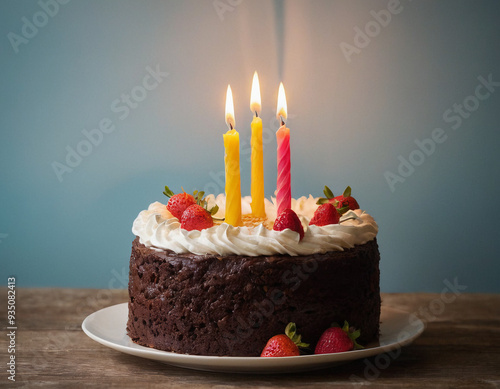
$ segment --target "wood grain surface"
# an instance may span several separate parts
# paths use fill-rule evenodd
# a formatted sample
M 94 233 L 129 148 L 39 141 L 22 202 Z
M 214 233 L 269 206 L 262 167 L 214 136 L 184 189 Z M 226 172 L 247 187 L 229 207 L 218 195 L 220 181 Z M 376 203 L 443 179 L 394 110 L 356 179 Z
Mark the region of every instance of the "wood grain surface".
M 81 328 L 84 318 L 99 309 L 127 301 L 127 292 L 123 290 L 69 289 L 16 289 L 16 383 L 9 382 L 5 367 L 9 359 L 7 329 L 7 290 L 4 286 L 1 290 L 0 322 L 3 330 L 0 340 L 1 366 L 0 387 L 17 387 L 126 388 L 130 387 L 167 388 L 184 386 L 188 388 L 254 388 L 347 387 L 396 388 L 500 388 L 500 295 L 468 294 L 460 292 L 441 294 L 383 294 L 383 305 L 415 313 L 427 322 L 427 329 L 412 345 L 405 347 L 397 357 L 373 357 L 318 371 L 297 374 L 263 375 L 211 373 L 180 368 L 120 353 L 96 343 L 85 335 Z

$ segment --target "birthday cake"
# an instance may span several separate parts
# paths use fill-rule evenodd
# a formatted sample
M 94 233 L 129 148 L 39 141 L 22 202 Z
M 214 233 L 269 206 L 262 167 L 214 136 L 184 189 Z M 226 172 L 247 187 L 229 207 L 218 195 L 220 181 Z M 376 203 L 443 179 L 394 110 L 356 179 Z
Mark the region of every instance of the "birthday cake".
M 175 210 L 157 201 L 139 213 L 133 224 L 132 232 L 136 235 L 130 259 L 128 336 L 137 344 L 171 352 L 199 355 L 230 356 L 259 356 L 267 341 L 276 334 L 280 334 L 289 322 L 295 323 L 304 340 L 312 346 L 318 342 L 323 331 L 334 322 L 341 323 L 346 321 L 361 332 L 358 342 L 365 344 L 378 339 L 380 313 L 379 254 L 376 238 L 378 228 L 373 218 L 361 209 L 349 194 L 334 203 L 322 199 L 325 204 L 317 205 L 318 199 L 311 196 L 291 200 L 291 209 L 278 215 L 275 199 L 265 200 L 266 218 L 252 217 L 251 198 L 242 198 L 243 225 L 236 227 L 216 219 L 224 217 L 226 198 L 222 195 L 196 199 L 196 193 L 194 199 L 208 209 L 218 205 L 212 212 L 214 218 L 204 225 L 207 218 L 189 198 L 186 210 L 174 216 Z

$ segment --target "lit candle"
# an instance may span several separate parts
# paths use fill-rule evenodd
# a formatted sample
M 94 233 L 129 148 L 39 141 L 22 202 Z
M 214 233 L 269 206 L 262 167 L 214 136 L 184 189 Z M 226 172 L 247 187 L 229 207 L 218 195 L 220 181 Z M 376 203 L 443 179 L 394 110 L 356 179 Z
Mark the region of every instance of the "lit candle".
M 235 124 L 234 113 L 234 108 L 231 87 L 228 85 L 226 97 L 225 120 L 230 129 L 223 135 L 225 150 L 225 176 L 226 180 L 225 185 L 226 198 L 225 213 L 225 222 L 234 226 L 242 226 L 241 215 L 241 196 L 239 154 L 239 134 L 234 128 Z
M 277 193 L 276 197 L 278 209 L 278 216 L 284 209 L 291 208 L 291 174 L 290 170 L 291 166 L 290 159 L 290 130 L 286 126 L 284 121 L 287 117 L 287 109 L 286 98 L 284 88 L 282 83 L 280 83 L 279 89 L 277 109 L 277 117 L 280 121 L 281 125 L 276 134 L 277 140 L 277 166 L 278 170 L 277 175 Z
M 255 72 L 253 78 L 250 103 L 250 108 L 255 114 L 251 124 L 251 195 L 252 201 L 251 206 L 253 216 L 264 218 L 266 215 L 264 201 L 264 178 L 263 155 L 262 130 L 262 120 L 259 116 L 261 109 L 261 102 L 260 87 L 257 72 Z

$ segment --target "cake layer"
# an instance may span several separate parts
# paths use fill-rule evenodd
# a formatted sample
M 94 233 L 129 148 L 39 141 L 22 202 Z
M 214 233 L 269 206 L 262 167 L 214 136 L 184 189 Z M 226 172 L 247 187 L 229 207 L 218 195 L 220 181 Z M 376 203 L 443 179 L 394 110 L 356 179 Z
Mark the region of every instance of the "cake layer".
M 268 339 L 277 334 L 282 333 L 289 322 L 295 322 L 304 342 L 310 343 L 312 349 L 323 331 L 334 322 L 342 324 L 346 319 L 351 326 L 361 329 L 360 344 L 378 339 L 380 310 L 379 275 L 379 254 L 376 239 L 350 249 L 306 256 L 277 255 L 273 256 L 228 256 L 179 254 L 169 251 L 159 251 L 143 246 L 137 237 L 133 243 L 130 261 L 128 334 L 134 342 L 161 350 L 198 355 L 259 356 Z

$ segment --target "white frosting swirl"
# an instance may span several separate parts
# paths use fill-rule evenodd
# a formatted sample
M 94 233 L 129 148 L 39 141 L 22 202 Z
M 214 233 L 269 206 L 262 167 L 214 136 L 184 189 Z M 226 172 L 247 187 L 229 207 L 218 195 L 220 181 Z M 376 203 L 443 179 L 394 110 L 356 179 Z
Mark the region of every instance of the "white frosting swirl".
M 317 207 L 316 203 L 317 199 L 310 196 L 292 200 L 292 209 L 299 215 L 305 230 L 304 238 L 299 241 L 299 234 L 289 229 L 282 231 L 269 230 L 261 224 L 256 227 L 234 227 L 225 223 L 200 231 L 196 230 L 188 231 L 180 228 L 180 221 L 171 215 L 164 204 L 157 202 L 151 204 L 147 210 L 141 211 L 133 223 L 132 232 L 139 237 L 141 243 L 153 249 L 167 249 L 179 253 L 190 253 L 200 255 L 211 254 L 224 256 L 233 254 L 252 256 L 282 254 L 287 254 L 292 256 L 307 255 L 332 251 L 342 251 L 355 245 L 363 244 L 375 238 L 379 228 L 372 217 L 362 210 L 347 211 L 341 218 L 341 223 L 324 226 L 307 225 Z M 225 205 L 225 195 L 220 195 L 215 199 L 213 195 L 208 195 L 207 200 L 211 203 L 217 203 L 220 209 L 216 217 L 223 217 Z M 273 221 L 276 217 L 276 203 L 274 197 L 272 201 L 266 200 L 266 213 L 269 220 Z M 242 214 L 251 214 L 251 199 L 248 195 L 242 199 Z

